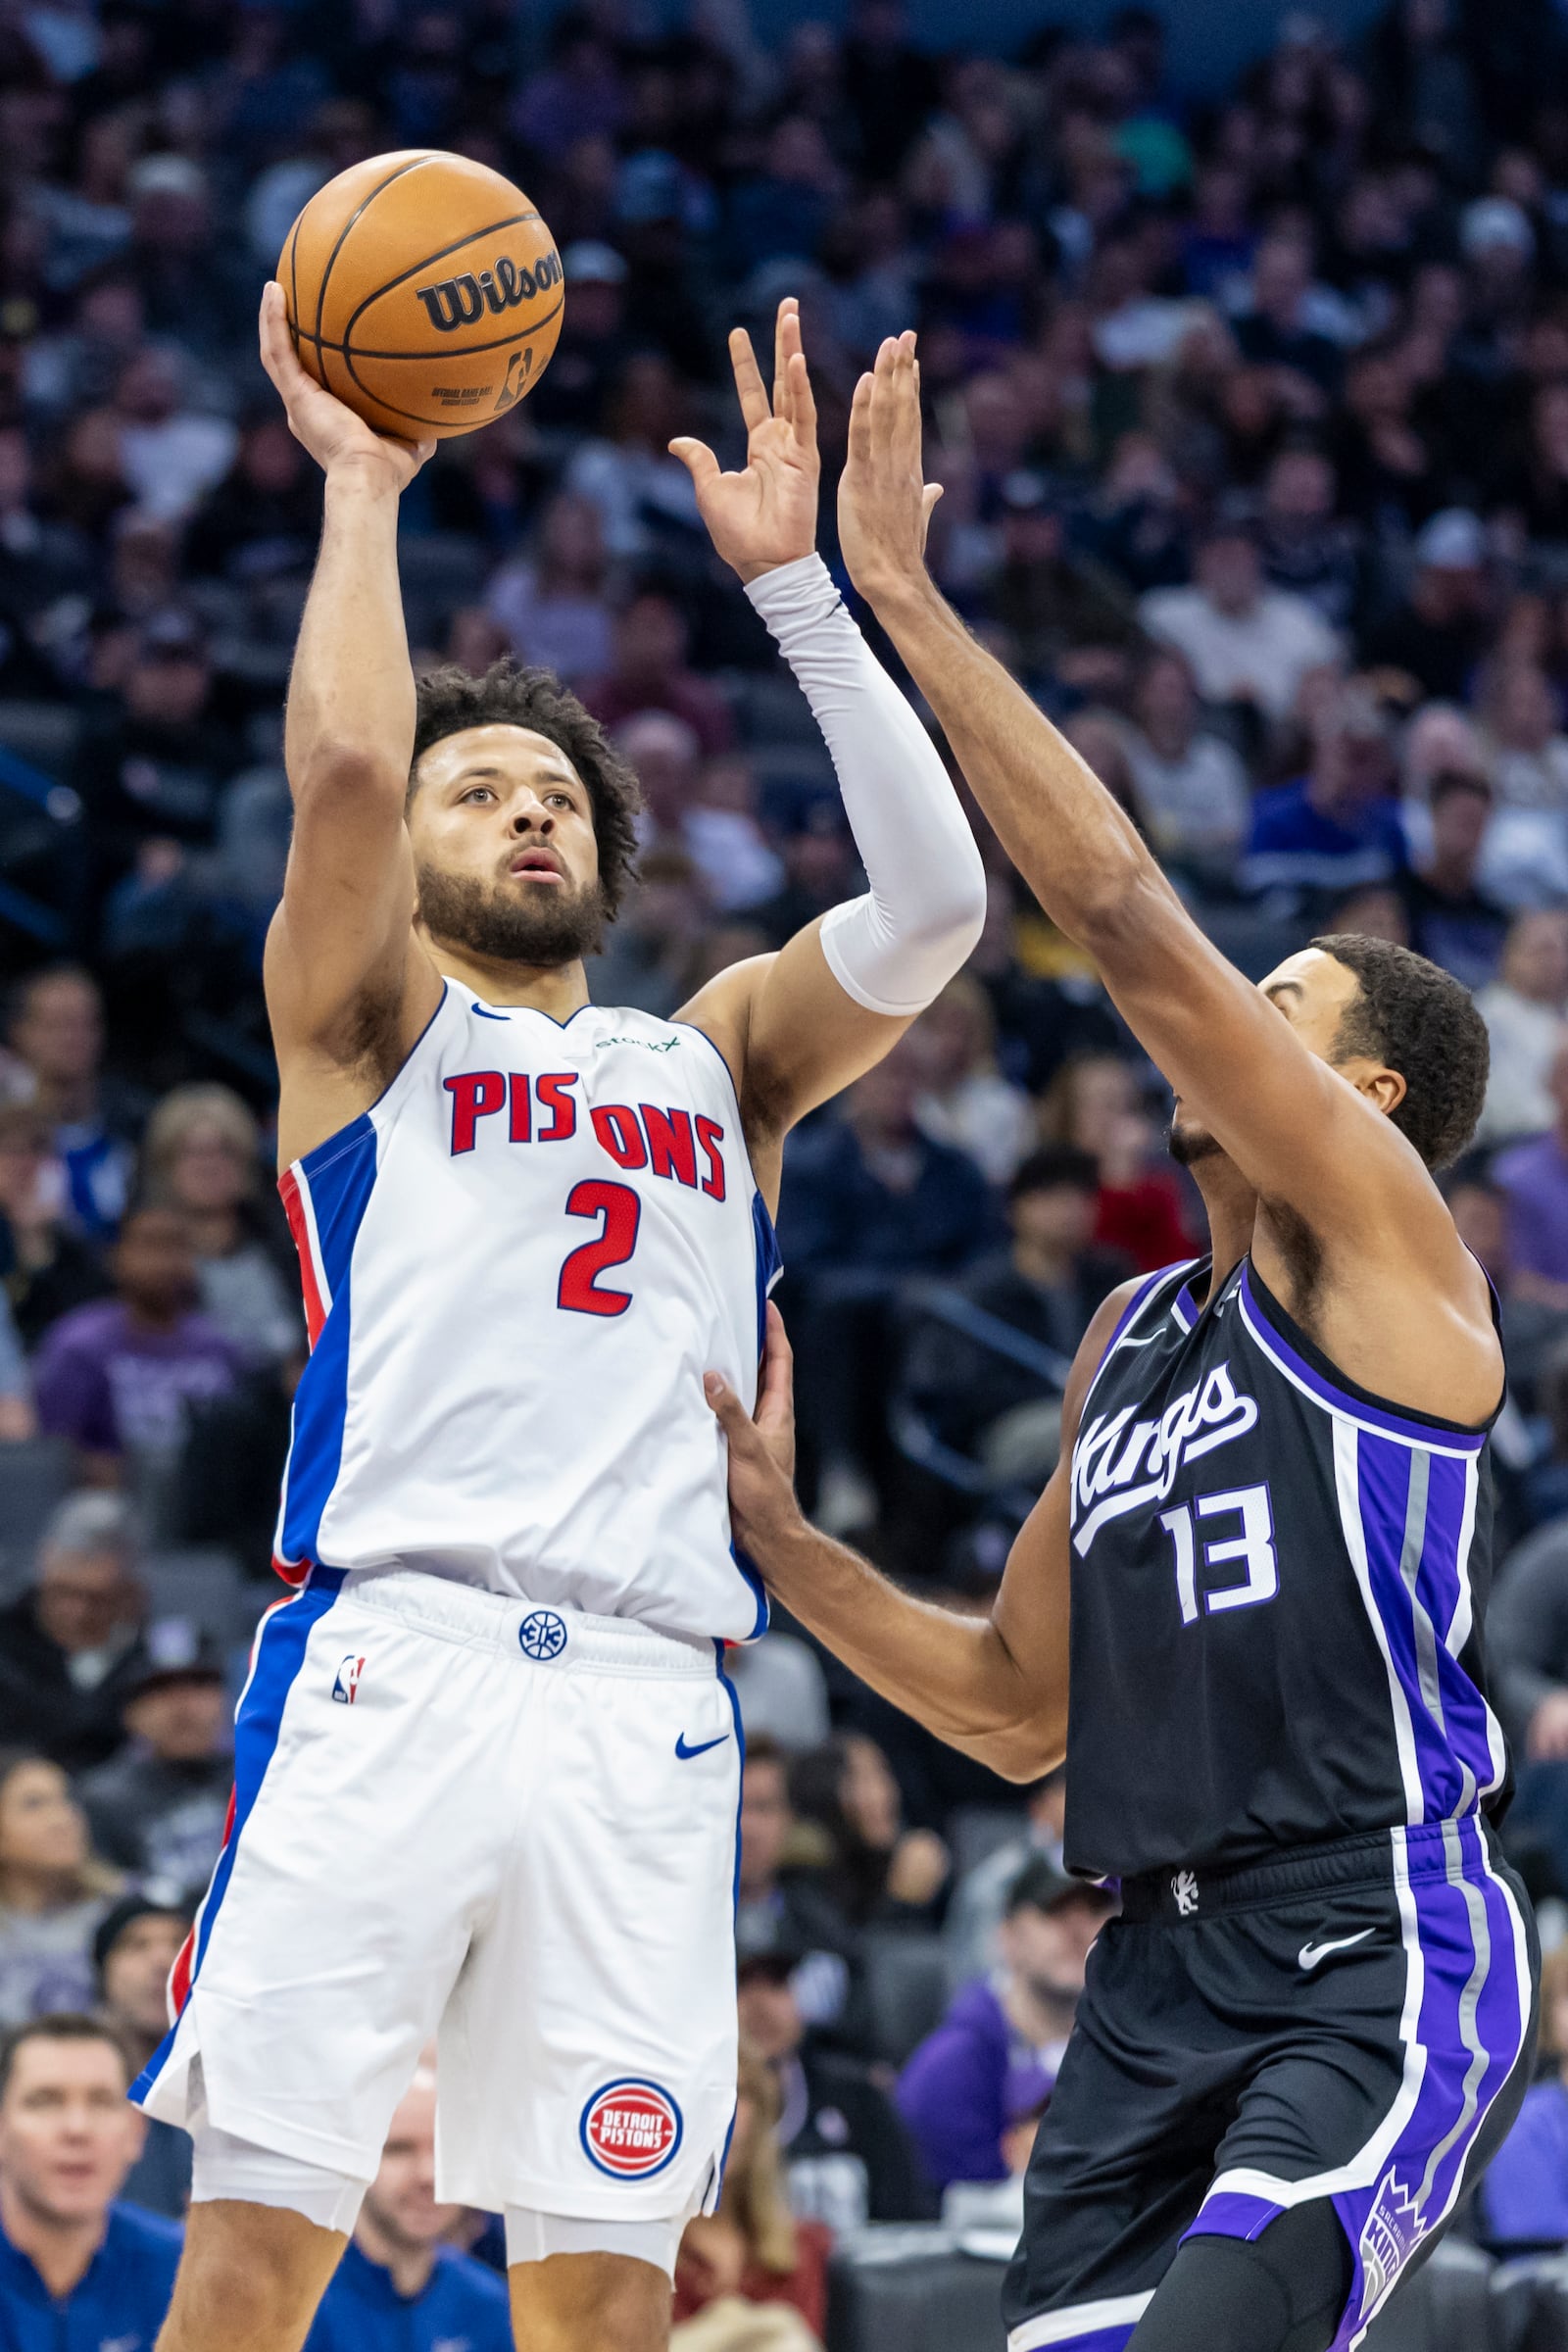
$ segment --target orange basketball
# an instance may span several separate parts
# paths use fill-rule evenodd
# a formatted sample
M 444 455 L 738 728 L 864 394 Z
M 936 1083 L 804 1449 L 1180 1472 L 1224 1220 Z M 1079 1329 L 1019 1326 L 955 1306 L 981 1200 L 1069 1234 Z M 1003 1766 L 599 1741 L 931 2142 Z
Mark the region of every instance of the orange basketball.
M 379 431 L 409 439 L 457 436 L 472 431 L 514 406 L 538 378 L 556 347 L 564 309 L 563 268 L 550 231 L 527 196 L 494 171 L 458 155 L 417 149 L 378 156 L 342 172 L 309 201 L 286 238 L 277 270 L 299 358 L 313 375 Z

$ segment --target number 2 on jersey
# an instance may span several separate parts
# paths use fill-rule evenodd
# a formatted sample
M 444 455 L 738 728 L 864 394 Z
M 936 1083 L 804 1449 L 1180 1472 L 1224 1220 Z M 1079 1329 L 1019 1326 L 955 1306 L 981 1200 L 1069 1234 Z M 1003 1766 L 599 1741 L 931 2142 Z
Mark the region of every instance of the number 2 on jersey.
M 570 1251 L 562 1266 L 558 1286 L 558 1305 L 561 1309 L 603 1317 L 620 1316 L 632 1303 L 631 1292 L 600 1287 L 599 1277 L 631 1259 L 638 1241 L 641 1209 L 640 1196 L 630 1187 L 610 1181 L 584 1180 L 574 1185 L 565 1202 L 565 1213 L 572 1217 L 603 1220 L 599 1237 Z

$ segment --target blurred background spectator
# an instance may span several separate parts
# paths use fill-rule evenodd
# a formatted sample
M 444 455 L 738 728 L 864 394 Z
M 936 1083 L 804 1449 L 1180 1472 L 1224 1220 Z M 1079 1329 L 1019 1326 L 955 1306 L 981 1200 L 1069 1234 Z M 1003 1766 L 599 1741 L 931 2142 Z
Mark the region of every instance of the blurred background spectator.
M 168 2032 L 168 1984 L 191 1924 L 191 1913 L 167 1889 L 151 1888 L 123 1895 L 102 1917 L 94 1934 L 92 1951 L 98 1992 L 97 2013 L 114 2029 L 137 2074 L 147 2065 Z M 189 2200 L 192 2144 L 185 2131 L 154 2119 L 145 2119 L 145 2139 L 121 2192 L 128 2202 L 175 2220 L 183 2219 Z

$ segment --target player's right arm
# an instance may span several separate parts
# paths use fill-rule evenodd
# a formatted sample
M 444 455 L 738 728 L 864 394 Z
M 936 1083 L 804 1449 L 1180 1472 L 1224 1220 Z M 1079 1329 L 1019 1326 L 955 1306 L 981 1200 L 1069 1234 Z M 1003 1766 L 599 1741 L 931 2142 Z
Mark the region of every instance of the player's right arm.
M 1071 1461 L 1085 1396 L 1137 1282 L 1122 1286 L 1102 1304 L 1078 1349 L 1064 1395 L 1059 1463 L 1012 1546 L 990 1615 L 970 1615 L 927 1601 L 901 1590 L 858 1554 L 812 1528 L 800 1509 L 793 1487 L 794 1436 L 791 1354 L 778 1309 L 769 1307 L 766 1359 L 755 1421 L 719 1375 L 709 1375 L 706 1391 L 728 1440 L 730 1505 L 735 1536 L 783 1605 L 867 1685 L 947 1742 L 1014 1782 L 1036 1779 L 1062 1761 L 1067 1725 Z
M 285 405 L 291 429 L 326 476 L 321 544 L 296 649 L 287 703 L 284 758 L 295 811 L 282 904 L 270 930 L 266 963 L 267 994 L 284 1085 L 289 1145 L 306 1150 L 370 1100 L 403 1057 L 433 1011 L 442 984 L 413 934 L 416 878 L 404 814 L 415 730 L 415 693 L 397 571 L 396 540 L 399 499 L 432 447 L 380 436 L 306 373 L 294 350 L 279 286 L 270 284 L 260 314 L 263 361 Z

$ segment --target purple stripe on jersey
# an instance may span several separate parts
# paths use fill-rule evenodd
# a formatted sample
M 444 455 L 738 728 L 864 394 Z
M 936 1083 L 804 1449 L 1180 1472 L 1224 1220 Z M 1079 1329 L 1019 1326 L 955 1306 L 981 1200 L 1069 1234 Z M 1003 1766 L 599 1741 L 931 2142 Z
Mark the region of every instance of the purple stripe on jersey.
M 1423 1817 L 1443 1817 L 1455 1811 L 1475 1792 L 1465 1788 L 1463 1775 L 1428 1700 L 1442 1695 L 1441 1658 L 1418 1640 L 1416 1617 L 1400 1566 L 1406 1536 L 1411 1481 L 1422 1458 L 1408 1447 L 1361 1431 L 1356 1434 L 1357 1494 L 1371 1594 L 1409 1716 L 1422 1795 Z
M 1520 2010 L 1518 1926 L 1500 1886 L 1486 1873 L 1484 1833 L 1475 1816 L 1409 1840 L 1409 1903 L 1414 1912 L 1422 1974 L 1421 2005 L 1406 2076 L 1415 2093 L 1392 2146 L 1380 2157 L 1375 2180 L 1333 2198 L 1353 2252 L 1351 2297 L 1330 2352 L 1346 2352 L 1416 2250 L 1448 2212 L 1464 2183 L 1464 2169 L 1485 2117 L 1527 2048 L 1529 2014 Z M 1456 1854 L 1461 1885 L 1446 1875 Z
M 1479 1453 L 1486 1446 L 1488 1431 L 1470 1432 L 1442 1423 L 1407 1419 L 1387 1407 L 1369 1401 L 1334 1384 L 1302 1357 L 1273 1324 L 1250 1280 L 1250 1267 L 1244 1263 L 1240 1296 L 1243 1316 L 1256 1341 L 1325 1406 L 1345 1412 L 1370 1429 L 1429 1446 L 1439 1446 L 1457 1452 Z
M 1102 1364 L 1108 1359 L 1132 1322 L 1160 1286 L 1173 1274 L 1194 1261 L 1181 1261 L 1181 1266 L 1173 1266 L 1160 1269 L 1152 1274 L 1137 1290 L 1116 1324 L 1102 1358 Z
M 1184 2234 L 1184 2238 L 1206 2234 L 1218 2234 L 1250 2240 L 1258 2236 L 1286 2208 L 1264 2197 L 1238 2191 L 1218 2191 L 1206 2197 L 1196 2220 Z
M 1139 2322 L 1128 2321 L 1095 2328 L 1085 2332 L 1050 2337 L 1046 2352 L 1125 2352 Z M 1027 2338 L 1027 2327 L 1017 2334 Z

